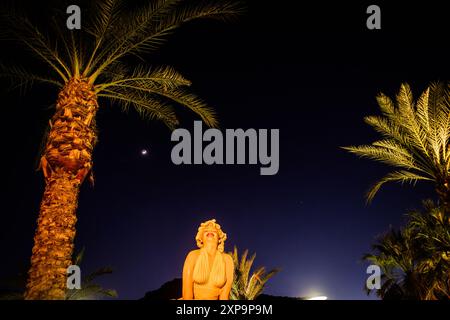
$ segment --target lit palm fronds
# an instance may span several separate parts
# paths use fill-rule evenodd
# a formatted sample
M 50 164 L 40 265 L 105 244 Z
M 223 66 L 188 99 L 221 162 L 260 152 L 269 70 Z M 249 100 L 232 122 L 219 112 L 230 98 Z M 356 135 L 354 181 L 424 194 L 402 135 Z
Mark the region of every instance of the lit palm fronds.
M 116 290 L 112 289 L 105 289 L 100 285 L 94 282 L 98 277 L 108 274 L 110 274 L 114 271 L 109 267 L 102 267 L 82 278 L 81 289 L 67 289 L 65 297 L 66 300 L 81 300 L 107 298 L 117 298 L 118 295 Z M 74 261 L 74 265 L 80 266 L 84 255 L 84 248 L 76 257 Z
M 248 260 L 247 258 L 248 254 L 248 250 L 245 250 L 239 260 L 238 251 L 234 246 L 234 250 L 231 254 L 234 262 L 235 270 L 234 280 L 231 288 L 230 297 L 231 300 L 253 300 L 263 292 L 265 285 L 269 279 L 277 273 L 280 269 L 272 269 L 268 273 L 264 267 L 259 267 L 250 275 L 251 270 L 254 260 L 256 257 L 256 253 L 252 255 Z
M 98 0 L 85 4 L 93 7 L 83 11 L 88 17 L 83 16 L 83 26 L 81 30 L 64 30 L 66 15 L 63 13 L 53 19 L 54 35 L 49 36 L 38 28 L 26 17 L 9 13 L 4 18 L 9 20 L 8 29 L 11 37 L 18 40 L 37 57 L 47 64 L 54 71 L 54 76 L 43 76 L 31 74 L 20 68 L 1 66 L 0 75 L 15 80 L 20 84 L 28 83 L 32 81 L 49 83 L 61 87 L 72 78 L 81 78 L 93 85 L 98 96 L 118 103 L 126 107 L 133 106 L 142 117 L 159 119 L 172 128 L 178 123 L 174 114 L 174 106 L 184 106 L 200 116 L 208 126 L 218 126 L 215 114 L 203 101 L 187 90 L 191 83 L 170 67 L 126 66 L 122 58 L 132 55 L 138 56 L 159 49 L 176 29 L 182 25 L 196 19 L 210 19 L 229 20 L 237 16 L 242 10 L 236 2 L 217 0 L 207 1 L 153 0 L 143 7 L 135 8 L 126 7 L 122 0 Z
M 345 149 L 357 155 L 375 160 L 397 168 L 397 170 L 388 174 L 372 186 L 367 195 L 369 203 L 385 182 L 415 183 L 420 180 L 433 181 L 436 185 L 436 189 L 442 201 L 447 207 L 450 203 L 450 150 L 449 146 L 450 130 L 450 92 L 447 86 L 441 83 L 436 83 L 430 85 L 422 94 L 416 102 L 413 97 L 409 84 L 402 84 L 395 102 L 383 94 L 378 94 L 377 101 L 382 112 L 381 116 L 370 116 L 365 118 L 365 122 L 372 126 L 383 138 L 368 145 L 345 147 Z
M 81 300 L 92 299 L 111 298 L 115 298 L 118 296 L 116 290 L 112 289 L 104 289 L 102 286 L 94 282 L 101 276 L 112 273 L 112 269 L 109 267 L 102 267 L 84 277 L 83 272 L 82 273 L 81 289 L 67 289 L 65 295 L 65 300 Z M 25 272 L 23 273 L 11 278 L 10 282 L 13 284 L 13 289 L 10 289 L 9 292 L 0 295 L 0 300 L 23 300 L 27 280 Z M 80 266 L 84 255 L 84 249 L 75 257 L 73 264 Z

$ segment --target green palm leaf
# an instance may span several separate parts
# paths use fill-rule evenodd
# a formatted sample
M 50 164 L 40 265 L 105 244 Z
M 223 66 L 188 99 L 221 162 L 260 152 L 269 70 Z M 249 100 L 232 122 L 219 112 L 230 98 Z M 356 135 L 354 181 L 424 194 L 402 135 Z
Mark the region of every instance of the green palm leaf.
M 364 255 L 363 260 L 379 266 L 383 272 L 381 289 L 375 293 L 383 299 L 423 299 L 427 300 L 444 299 L 450 299 L 450 220 L 445 215 L 442 207 L 437 206 L 431 201 L 424 201 L 424 211 L 413 211 L 407 215 L 408 219 L 406 226 L 399 230 L 391 230 L 378 238 L 376 243 L 372 244 L 372 253 Z M 366 290 L 369 295 L 370 290 Z
M 344 147 L 344 149 L 359 156 L 381 162 L 400 170 L 395 171 L 385 176 L 372 187 L 367 194 L 367 198 L 370 202 L 384 183 L 389 182 L 414 183 L 420 180 L 425 180 L 434 182 L 443 203 L 449 203 L 450 193 L 450 163 L 449 148 L 450 124 L 449 87 L 439 83 L 433 83 L 422 93 L 415 103 L 412 92 L 408 84 L 402 84 L 396 98 L 395 102 L 382 93 L 378 95 L 377 99 L 382 115 L 365 117 L 364 121 L 382 135 L 383 140 L 376 141 L 369 145 Z
M 254 254 L 248 259 L 248 250 L 244 251 L 239 259 L 238 248 L 234 246 L 234 251 L 230 254 L 233 258 L 235 269 L 235 274 L 230 295 L 230 300 L 254 300 L 262 293 L 268 280 L 278 273 L 279 269 L 275 268 L 266 273 L 265 267 L 259 267 L 251 273 L 252 266 L 257 254 Z
M 98 95 L 111 100 L 127 111 L 131 105 L 145 118 L 162 120 L 168 127 L 174 128 L 179 122 L 174 111 L 179 106 L 186 107 L 197 115 L 210 127 L 218 126 L 215 112 L 204 101 L 188 90 L 191 83 L 170 66 L 152 67 L 142 65 L 130 68 L 123 64 L 123 58 L 128 55 L 138 55 L 158 50 L 173 32 L 182 25 L 198 19 L 208 19 L 231 20 L 242 13 L 242 5 L 235 1 L 219 0 L 190 2 L 186 0 L 150 0 L 143 6 L 126 5 L 120 0 L 95 0 L 84 3 L 90 9 L 83 11 L 83 29 L 75 31 L 69 31 L 56 27 L 48 33 L 41 30 L 22 14 L 16 12 L 4 15 L 7 21 L 4 38 L 17 40 L 56 72 L 58 77 L 39 76 L 15 67 L 3 70 L 2 76 L 16 79 L 20 87 L 30 86 L 35 82 L 40 82 L 63 86 L 73 77 L 83 77 L 93 84 Z M 59 24 L 67 18 L 65 12 L 57 12 L 52 19 Z

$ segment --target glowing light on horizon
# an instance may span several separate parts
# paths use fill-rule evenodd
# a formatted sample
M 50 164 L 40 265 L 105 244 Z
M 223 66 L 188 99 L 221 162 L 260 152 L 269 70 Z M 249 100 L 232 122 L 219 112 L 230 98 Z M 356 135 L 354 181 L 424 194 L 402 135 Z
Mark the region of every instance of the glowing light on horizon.
M 311 297 L 306 300 L 326 300 L 329 298 L 326 296 L 313 296 L 315 297 Z

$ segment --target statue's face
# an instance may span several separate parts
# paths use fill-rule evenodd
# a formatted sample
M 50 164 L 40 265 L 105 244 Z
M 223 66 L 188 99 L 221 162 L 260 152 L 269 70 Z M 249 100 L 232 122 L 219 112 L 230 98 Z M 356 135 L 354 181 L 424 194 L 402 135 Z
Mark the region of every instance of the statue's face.
M 217 246 L 219 239 L 217 229 L 212 226 L 208 226 L 203 230 L 203 234 L 202 239 L 204 244 L 209 243 L 215 243 Z

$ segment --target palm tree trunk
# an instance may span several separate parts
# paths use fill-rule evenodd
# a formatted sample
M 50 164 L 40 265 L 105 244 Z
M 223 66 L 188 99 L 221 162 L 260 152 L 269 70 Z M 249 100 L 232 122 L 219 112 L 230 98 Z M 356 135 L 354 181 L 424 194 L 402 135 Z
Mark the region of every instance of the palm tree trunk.
M 31 260 L 31 265 L 28 275 L 27 289 L 25 295 L 25 299 L 64 299 L 67 275 L 66 270 L 71 265 L 75 233 L 76 213 L 78 200 L 79 188 L 92 167 L 92 152 L 97 139 L 95 120 L 95 116 L 98 109 L 97 98 L 92 85 L 83 79 L 72 78 L 59 93 L 55 114 L 50 122 L 51 129 L 47 138 L 45 150 L 41 159 L 41 163 L 46 185 L 40 208 Z
M 66 285 L 66 271 L 68 266 L 71 265 L 71 259 L 75 234 L 76 212 L 79 186 L 79 182 L 74 179 L 72 175 L 58 168 L 47 182 L 40 210 L 38 221 L 38 227 L 34 239 L 34 245 L 32 255 L 27 288 L 26 299 L 63 299 Z

